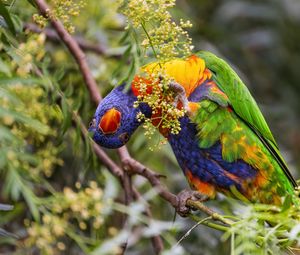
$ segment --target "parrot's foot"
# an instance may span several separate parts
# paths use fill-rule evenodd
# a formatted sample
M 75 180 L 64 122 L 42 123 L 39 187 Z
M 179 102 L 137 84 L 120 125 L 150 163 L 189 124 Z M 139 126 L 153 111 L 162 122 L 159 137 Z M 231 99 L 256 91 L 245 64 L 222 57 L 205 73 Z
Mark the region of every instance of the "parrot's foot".
M 178 205 L 176 209 L 176 211 L 180 216 L 185 217 L 189 214 L 192 208 L 187 205 L 187 201 L 190 200 L 204 202 L 210 199 L 209 198 L 209 197 L 196 191 L 188 190 L 186 189 L 182 191 L 177 195 L 178 201 Z
M 173 91 L 174 91 L 176 95 L 174 101 L 174 106 L 177 107 L 178 102 L 181 102 L 183 109 L 187 112 L 189 112 L 190 111 L 188 101 L 184 87 L 178 83 L 174 82 L 170 82 L 169 84 L 169 88 Z

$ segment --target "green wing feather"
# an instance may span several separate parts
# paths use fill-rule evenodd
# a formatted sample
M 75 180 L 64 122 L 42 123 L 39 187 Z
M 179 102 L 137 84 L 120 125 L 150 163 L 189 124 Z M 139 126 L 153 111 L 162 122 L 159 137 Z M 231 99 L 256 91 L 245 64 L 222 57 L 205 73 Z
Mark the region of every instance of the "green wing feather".
M 288 178 L 295 187 L 297 186 L 296 182 L 290 173 L 286 164 L 280 153 L 275 140 L 259 108 L 257 104 L 251 95 L 248 89 L 236 73 L 227 63 L 210 52 L 201 51 L 196 54 L 205 61 L 207 67 L 213 74 L 213 79 L 217 85 L 227 96 L 231 105 L 238 116 L 245 121 L 256 134 L 268 149 L 277 161 L 285 173 Z

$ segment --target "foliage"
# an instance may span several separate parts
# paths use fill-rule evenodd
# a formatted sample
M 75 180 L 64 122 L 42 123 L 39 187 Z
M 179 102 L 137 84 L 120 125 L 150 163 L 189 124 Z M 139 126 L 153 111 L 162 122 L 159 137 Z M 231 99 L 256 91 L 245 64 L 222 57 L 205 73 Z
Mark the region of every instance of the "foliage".
M 58 19 L 60 20 L 69 33 L 73 33 L 75 32 L 75 28 L 73 24 L 72 23 L 72 18 L 77 16 L 80 14 L 80 10 L 84 7 L 85 3 L 84 1 L 76 1 L 70 0 L 66 1 L 62 0 L 55 0 L 51 1 L 51 3 L 52 8 L 47 11 L 47 17 L 42 16 L 44 15 L 34 14 L 33 16 L 33 20 L 43 28 L 45 27 L 47 23 L 47 19 L 51 18 Z
M 292 207 L 275 208 L 262 205 L 245 205 L 221 197 L 206 204 L 234 222 L 231 226 L 224 226 L 198 213 L 193 218 L 204 225 L 193 228 L 194 222 L 177 217 L 173 224 L 173 211 L 141 177 L 135 177 L 132 182 L 144 197 L 127 207 L 123 203 L 123 193 L 119 184 L 91 152 L 90 138 L 83 135 L 82 125 L 87 126 L 95 109 L 73 58 L 61 44 L 46 38 L 45 34 L 35 34 L 24 27 L 33 20 L 44 27 L 48 20 L 39 15 L 33 1 L 0 1 L 0 151 L 0 201 L 14 206 L 6 211 L 0 203 L 0 253 L 30 254 L 38 251 L 42 254 L 111 254 L 119 252 L 121 244 L 130 236 L 127 254 L 153 253 L 149 238 L 157 234 L 162 236 L 165 246 L 165 254 L 279 254 L 299 244 L 299 209 Z M 299 169 L 298 155 L 299 147 L 299 85 L 300 75 L 298 71 L 300 51 L 298 41 L 299 16 L 296 11 L 299 4 L 293 1 L 267 1 L 263 3 L 247 1 L 177 1 L 177 7 L 175 1 L 123 1 L 123 15 L 117 12 L 118 2 L 108 0 L 74 1 L 48 1 L 55 17 L 63 21 L 66 28 L 81 39 L 86 39 L 104 47 L 104 55 L 86 51 L 90 67 L 104 96 L 111 88 L 111 84 L 132 80 L 142 65 L 156 57 L 160 61 L 189 55 L 192 36 L 196 49 L 218 49 L 245 73 L 259 102 L 264 102 L 263 109 L 285 151 L 289 163 L 294 170 Z M 140 131 L 133 138 L 129 145 L 131 155 L 168 177 L 165 183 L 174 193 L 182 190 L 187 185 L 168 146 L 162 147 L 160 151 L 149 152 L 146 148 L 149 142 Z M 146 202 L 150 203 L 154 218 L 148 218 L 143 214 Z M 155 102 L 157 98 L 140 98 L 140 102 Z M 182 22 L 179 17 L 186 17 L 192 22 Z M 168 94 L 168 87 L 156 92 Z M 124 226 L 124 214 L 128 215 L 128 224 Z M 194 24 L 188 36 L 184 29 L 189 28 Z M 115 152 L 109 151 L 111 158 L 116 159 Z M 163 80 L 162 88 L 169 81 Z M 166 112 L 172 106 L 166 105 Z M 124 14 L 130 19 L 127 23 Z M 177 26 L 175 20 L 180 20 Z M 140 4 L 147 2 L 147 6 Z M 181 241 L 176 243 L 185 234 Z
M 287 205 L 280 208 L 275 206 L 259 204 L 251 205 L 239 205 L 235 204 L 234 207 L 238 216 L 237 221 L 234 222 L 230 228 L 228 228 L 223 236 L 223 239 L 231 238 L 231 254 L 279 254 L 287 250 L 291 251 L 296 250 L 297 243 L 299 240 L 299 233 L 298 229 L 299 221 L 299 208 Z
M 75 228 L 85 231 L 88 227 L 96 231 L 103 225 L 104 219 L 103 215 L 104 207 L 108 205 L 103 204 L 103 192 L 101 188 L 100 189 L 95 181 L 91 181 L 88 187 L 81 189 L 81 184 L 77 183 L 77 188 L 76 193 L 68 187 L 64 188 L 62 193 L 57 192 L 50 197 L 46 199 L 47 203 L 43 203 L 43 208 L 41 208 L 43 215 L 40 222 L 33 222 L 25 221 L 25 226 L 27 227 L 28 235 L 25 241 L 25 247 L 32 247 L 36 246 L 42 253 L 49 254 L 56 254 L 58 253 L 57 249 L 61 251 L 66 250 L 66 246 L 63 241 L 67 235 L 74 239 L 83 237 L 77 236 L 79 231 Z M 85 250 L 83 241 L 79 241 Z M 81 235 L 85 236 L 82 232 Z

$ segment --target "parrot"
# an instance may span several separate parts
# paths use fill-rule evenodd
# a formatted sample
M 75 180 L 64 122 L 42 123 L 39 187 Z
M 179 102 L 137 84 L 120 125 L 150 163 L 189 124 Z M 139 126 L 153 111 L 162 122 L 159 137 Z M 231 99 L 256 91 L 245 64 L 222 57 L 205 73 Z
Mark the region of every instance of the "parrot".
M 226 61 L 207 51 L 200 51 L 186 58 L 176 58 L 162 63 L 154 62 L 147 64 L 142 69 L 150 75 L 163 68 L 163 73 L 172 79 L 171 86 L 178 95 L 173 99 L 176 107 L 186 109 L 184 116 L 179 118 L 180 126 L 180 131 L 175 134 L 165 127 L 159 129 L 162 135 L 167 138 L 179 165 L 191 188 L 210 199 L 214 199 L 217 193 L 221 193 L 227 196 L 245 200 L 251 203 L 260 203 L 278 205 L 282 205 L 285 197 L 291 196 L 294 200 L 297 184 L 279 150 L 276 142 L 256 102 L 243 82 Z M 93 140 L 101 146 L 112 149 L 121 147 L 126 144 L 134 132 L 142 123 L 136 116 L 141 113 L 150 118 L 154 115 L 150 106 L 146 103 L 141 103 L 134 107 L 140 92 L 134 82 L 142 77 L 138 73 L 130 84 L 124 84 L 115 88 L 99 103 L 88 131 L 93 132 Z M 145 93 L 152 93 L 150 86 Z M 147 84 L 151 84 L 151 80 L 147 80 Z M 156 111 L 155 116 L 159 115 Z

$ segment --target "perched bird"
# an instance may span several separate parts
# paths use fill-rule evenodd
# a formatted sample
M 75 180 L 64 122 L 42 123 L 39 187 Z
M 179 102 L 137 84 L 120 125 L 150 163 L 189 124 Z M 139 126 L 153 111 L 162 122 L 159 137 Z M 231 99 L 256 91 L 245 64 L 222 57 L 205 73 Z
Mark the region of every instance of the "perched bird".
M 176 92 L 178 97 L 173 98 L 177 107 L 186 109 L 186 114 L 180 118 L 180 130 L 178 134 L 172 134 L 168 128 L 160 128 L 161 133 L 168 139 L 179 164 L 192 189 L 213 199 L 218 191 L 233 198 L 240 194 L 249 201 L 280 205 L 283 201 L 283 197 L 289 195 L 294 198 L 294 189 L 297 185 L 280 153 L 275 140 L 265 120 L 256 103 L 247 88 L 232 68 L 223 60 L 208 52 L 202 51 L 185 59 L 176 59 L 160 64 L 156 62 L 149 64 L 142 69 L 151 75 L 158 69 L 162 69 L 164 74 L 172 79 L 171 89 Z M 134 83 L 128 89 L 124 89 L 125 85 L 115 88 L 100 102 L 89 130 L 94 132 L 93 138 L 99 145 L 109 148 L 117 148 L 125 144 L 141 122 L 136 117 L 141 112 L 149 119 L 153 114 L 150 106 L 143 103 L 134 108 L 133 105 L 140 93 Z M 151 86 L 144 93 L 152 93 Z M 147 80 L 147 83 L 152 85 L 151 80 Z M 138 74 L 134 80 L 139 80 Z

